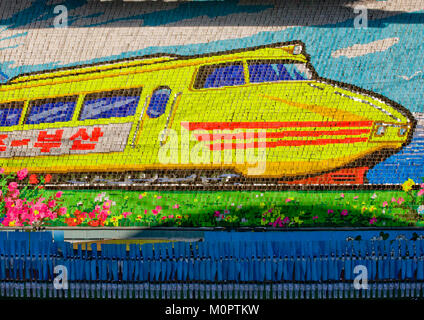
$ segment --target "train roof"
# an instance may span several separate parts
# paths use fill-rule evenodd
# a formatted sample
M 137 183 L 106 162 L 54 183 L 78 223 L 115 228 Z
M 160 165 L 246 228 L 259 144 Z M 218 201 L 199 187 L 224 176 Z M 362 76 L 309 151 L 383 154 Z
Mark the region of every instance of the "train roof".
M 212 62 L 216 59 L 222 60 L 227 55 L 228 59 L 247 58 L 295 58 L 299 60 L 308 60 L 308 56 L 304 52 L 304 44 L 298 41 L 286 43 L 278 43 L 270 45 L 233 50 L 210 53 L 199 55 L 191 55 L 187 56 L 164 54 L 158 54 L 127 59 L 72 67 L 66 67 L 50 71 L 50 70 L 39 72 L 24 74 L 11 79 L 5 85 L 11 85 L 23 83 L 27 83 L 33 81 L 43 80 L 73 76 L 97 73 L 105 71 L 121 70 L 128 68 L 145 66 L 175 61 L 188 60 L 197 60 L 196 64 Z

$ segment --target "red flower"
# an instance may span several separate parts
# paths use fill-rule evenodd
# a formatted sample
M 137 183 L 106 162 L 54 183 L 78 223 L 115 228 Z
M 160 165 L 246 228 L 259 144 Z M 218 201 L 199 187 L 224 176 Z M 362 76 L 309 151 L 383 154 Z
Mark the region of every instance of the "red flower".
M 76 209 L 74 213 L 75 216 L 77 217 L 81 215 L 81 211 L 77 209 Z
M 37 175 L 35 174 L 31 174 L 29 177 L 29 183 L 32 184 L 38 184 L 39 182 L 37 178 Z
M 75 218 L 65 218 L 65 223 L 69 226 L 77 226 L 78 224 L 77 219 Z
M 100 221 L 98 220 L 92 220 L 88 222 L 88 225 L 94 227 L 100 226 L 99 225 Z
M 45 183 L 49 183 L 51 181 L 52 177 L 50 174 L 47 174 L 44 178 Z

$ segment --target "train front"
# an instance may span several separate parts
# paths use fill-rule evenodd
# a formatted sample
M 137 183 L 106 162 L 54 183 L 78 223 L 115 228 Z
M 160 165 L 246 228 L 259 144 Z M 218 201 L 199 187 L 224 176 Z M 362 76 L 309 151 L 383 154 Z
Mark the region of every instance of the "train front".
M 307 71 L 303 77 L 293 77 L 292 81 L 274 82 L 269 89 L 261 89 L 260 96 L 265 100 L 273 101 L 274 105 L 269 104 L 268 108 L 273 108 L 288 123 L 283 123 L 282 127 L 269 132 L 267 137 L 279 137 L 277 141 L 273 141 L 268 145 L 270 158 L 278 159 L 275 164 L 269 161 L 267 168 L 271 174 L 299 183 L 346 183 L 361 184 L 366 182 L 366 171 L 398 151 L 412 141 L 416 121 L 409 110 L 381 95 L 352 85 L 319 77 L 311 65 L 302 45 L 297 45 L 293 47 L 292 65 L 282 62 L 273 69 L 293 67 Z M 324 179 L 316 179 L 322 174 Z

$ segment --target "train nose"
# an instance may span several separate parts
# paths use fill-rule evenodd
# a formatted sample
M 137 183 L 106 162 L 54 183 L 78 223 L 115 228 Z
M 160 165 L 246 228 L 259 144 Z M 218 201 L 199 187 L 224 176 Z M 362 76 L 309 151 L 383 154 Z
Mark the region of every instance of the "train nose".
M 411 123 L 403 123 L 399 124 L 380 122 L 375 122 L 372 129 L 371 133 L 370 142 L 386 142 L 403 143 L 407 141 L 413 129 Z

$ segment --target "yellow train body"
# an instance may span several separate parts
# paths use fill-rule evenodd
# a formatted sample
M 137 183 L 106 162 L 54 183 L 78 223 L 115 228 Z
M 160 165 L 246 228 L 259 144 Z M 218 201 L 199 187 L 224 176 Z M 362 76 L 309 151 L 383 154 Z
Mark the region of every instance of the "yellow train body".
M 17 77 L 0 87 L 0 166 L 9 172 L 25 167 L 35 173 L 138 171 L 150 169 L 230 169 L 248 176 L 292 178 L 309 176 L 351 166 L 371 166 L 410 141 L 415 121 L 407 110 L 393 102 L 364 90 L 317 77 L 300 42 L 282 44 L 190 57 L 168 56 L 149 57 L 100 65 L 85 66 Z M 250 170 L 259 167 L 257 162 L 247 160 L 247 150 L 253 152 L 250 156 L 263 162 L 260 171 Z

